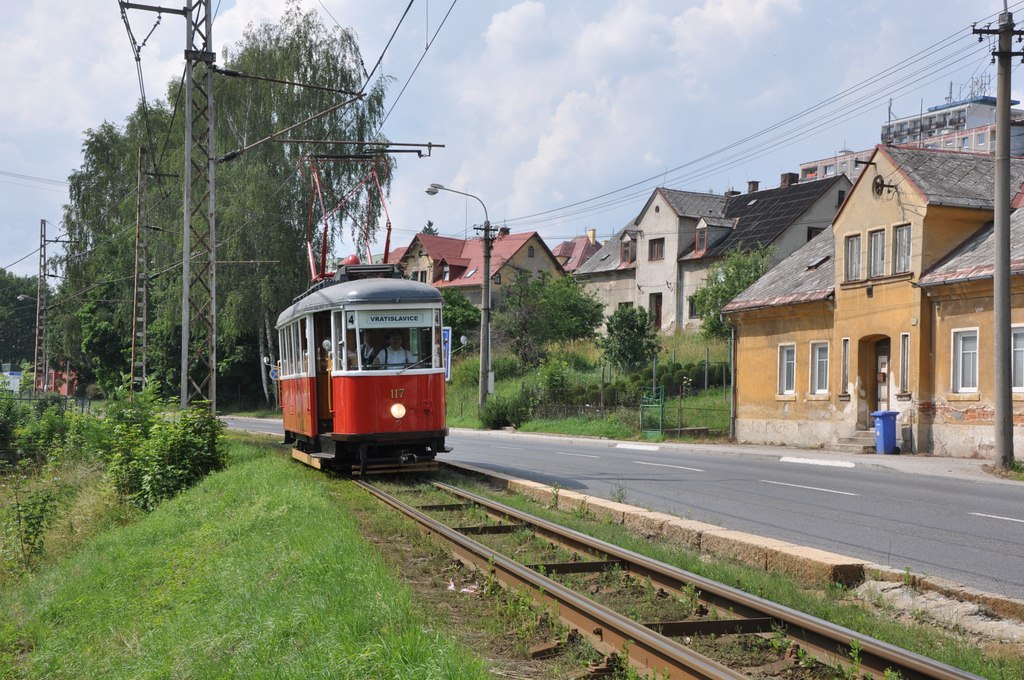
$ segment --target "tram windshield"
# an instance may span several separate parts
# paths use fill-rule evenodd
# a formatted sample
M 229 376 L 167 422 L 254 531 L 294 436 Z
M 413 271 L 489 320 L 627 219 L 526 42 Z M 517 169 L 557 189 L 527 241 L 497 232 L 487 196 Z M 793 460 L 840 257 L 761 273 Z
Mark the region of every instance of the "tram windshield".
M 377 309 L 373 310 L 350 310 L 334 313 L 334 331 L 335 343 L 339 350 L 336 354 L 343 362 L 336 370 L 356 371 L 383 370 L 432 369 L 442 368 L 441 355 L 441 315 L 439 309 Z

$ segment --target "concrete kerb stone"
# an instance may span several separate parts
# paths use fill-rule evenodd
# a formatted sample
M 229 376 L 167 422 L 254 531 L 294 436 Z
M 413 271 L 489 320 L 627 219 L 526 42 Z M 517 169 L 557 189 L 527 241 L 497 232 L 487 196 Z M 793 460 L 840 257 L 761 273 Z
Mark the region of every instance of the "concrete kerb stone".
M 593 497 L 587 498 L 587 507 L 589 511 L 599 518 L 617 524 L 623 524 L 625 520 L 625 516 L 636 508 L 635 507 L 614 501 Z
M 898 569 L 887 565 L 865 564 L 865 577 L 873 580 L 900 583 L 922 592 L 935 592 L 955 600 L 970 602 L 983 606 L 997 616 L 1024 621 L 1024 600 L 987 593 L 947 579 Z
M 705 531 L 720 531 L 721 527 L 693 520 L 675 518 L 662 527 L 663 534 L 667 540 L 690 548 L 697 551 L 701 551 L 702 537 Z
M 664 535 L 664 528 L 666 524 L 678 519 L 676 516 L 660 512 L 642 510 L 634 507 L 624 513 L 624 523 L 627 528 L 647 538 Z
M 865 561 L 812 548 L 791 544 L 779 550 L 768 550 L 767 555 L 767 569 L 788 574 L 804 582 L 832 582 L 850 586 L 863 582 L 865 573 Z

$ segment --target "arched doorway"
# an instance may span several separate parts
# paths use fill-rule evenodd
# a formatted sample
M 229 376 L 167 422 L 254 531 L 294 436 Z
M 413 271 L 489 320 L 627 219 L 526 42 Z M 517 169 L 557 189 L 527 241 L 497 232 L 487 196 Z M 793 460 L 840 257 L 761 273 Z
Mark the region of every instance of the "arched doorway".
M 870 413 L 880 410 L 889 410 L 891 393 L 890 389 L 891 379 L 890 363 L 891 351 L 891 341 L 888 336 L 875 335 L 862 338 L 859 344 L 858 373 L 861 388 L 860 393 L 861 405 L 858 409 L 858 426 L 868 429 L 874 424 Z

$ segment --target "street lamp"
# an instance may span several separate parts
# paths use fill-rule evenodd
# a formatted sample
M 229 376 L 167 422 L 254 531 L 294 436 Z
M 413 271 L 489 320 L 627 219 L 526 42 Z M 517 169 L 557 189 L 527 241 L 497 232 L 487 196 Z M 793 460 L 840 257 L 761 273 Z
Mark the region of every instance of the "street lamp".
M 492 377 L 491 368 L 490 343 L 491 283 L 491 252 L 493 245 L 488 214 L 486 206 L 478 196 L 449 188 L 437 183 L 431 183 L 426 190 L 427 194 L 432 196 L 441 191 L 446 191 L 475 199 L 482 206 L 485 216 L 483 227 L 483 280 L 481 304 L 482 308 L 481 321 L 481 337 L 479 383 L 479 398 L 478 405 L 481 410 L 486 402 Z

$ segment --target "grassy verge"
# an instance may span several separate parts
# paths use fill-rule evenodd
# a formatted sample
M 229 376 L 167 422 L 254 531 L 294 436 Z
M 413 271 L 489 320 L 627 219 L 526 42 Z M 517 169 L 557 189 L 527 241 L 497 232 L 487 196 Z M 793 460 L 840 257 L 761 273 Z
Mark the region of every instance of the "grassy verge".
M 484 665 L 429 623 L 411 604 L 409 593 L 359 533 L 350 506 L 371 502 L 349 485 L 332 487 L 329 478 L 294 465 L 264 448 L 234 440 L 229 446 L 232 465 L 158 508 L 137 523 L 110 531 L 88 542 L 81 551 L 0 593 L 0 610 L 8 614 L 0 625 L 0 677 L 286 677 L 397 678 L 420 677 L 443 678 L 487 677 Z
M 806 613 L 844 626 L 873 637 L 987 678 L 1008 679 L 1024 677 L 1024 664 L 1019 645 L 981 644 L 975 639 L 925 625 L 884 607 L 867 606 L 850 591 L 839 585 L 811 586 L 780 574 L 754 569 L 727 561 L 717 560 L 670 543 L 642 538 L 620 525 L 599 520 L 585 513 L 562 513 L 519 494 L 501 494 L 484 485 L 474 485 L 471 480 L 458 476 L 454 483 L 528 512 L 575 529 L 586 534 Z M 628 498 L 615 499 L 628 503 Z

